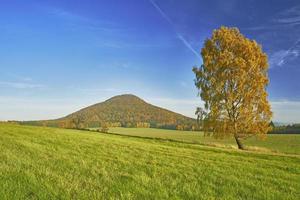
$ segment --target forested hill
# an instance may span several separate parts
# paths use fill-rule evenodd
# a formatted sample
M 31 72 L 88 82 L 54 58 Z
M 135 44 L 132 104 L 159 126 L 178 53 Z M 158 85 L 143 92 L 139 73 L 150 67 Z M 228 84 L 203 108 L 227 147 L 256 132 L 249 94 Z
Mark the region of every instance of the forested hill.
M 48 126 L 58 126 L 68 128 L 77 128 L 98 127 L 104 124 L 111 126 L 134 127 L 150 127 L 176 129 L 185 129 L 189 130 L 196 126 L 196 120 L 168 110 L 150 104 L 136 96 L 127 94 L 113 97 L 103 102 L 87 107 L 60 119 L 47 121 L 31 122 L 26 122 L 38 125 L 42 124 Z

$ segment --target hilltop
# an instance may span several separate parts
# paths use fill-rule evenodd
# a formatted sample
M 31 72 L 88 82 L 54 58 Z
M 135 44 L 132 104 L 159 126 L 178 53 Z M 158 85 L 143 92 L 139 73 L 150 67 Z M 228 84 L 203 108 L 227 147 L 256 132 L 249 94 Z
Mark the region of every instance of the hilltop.
M 191 129 L 196 124 L 196 120 L 154 105 L 148 103 L 137 96 L 130 94 L 121 95 L 115 96 L 103 102 L 92 105 L 75 112 L 59 119 L 46 121 L 24 122 L 27 124 L 54 126 L 69 128 L 74 128 L 99 127 L 105 123 L 109 126 L 120 127 L 146 127 L 165 128 L 174 129 L 179 126 L 179 129 Z

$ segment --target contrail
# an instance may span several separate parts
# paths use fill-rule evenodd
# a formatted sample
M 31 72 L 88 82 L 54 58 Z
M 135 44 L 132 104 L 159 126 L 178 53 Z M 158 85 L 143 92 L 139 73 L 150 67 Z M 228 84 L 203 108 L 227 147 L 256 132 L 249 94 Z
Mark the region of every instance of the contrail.
M 164 18 L 173 26 L 174 26 L 173 22 L 171 20 L 161 9 L 153 0 L 149 0 L 150 2 L 162 16 Z
M 197 53 L 197 51 L 196 50 L 192 48 L 191 44 L 184 38 L 182 34 L 181 34 L 177 31 L 173 22 L 172 21 L 166 14 L 153 0 L 149 0 L 150 2 L 153 6 L 161 15 L 172 27 L 174 30 L 179 40 L 181 40 L 184 45 L 195 55 L 200 58 L 202 57 Z
M 193 49 L 189 42 L 184 38 L 181 34 L 177 33 L 178 40 L 179 38 L 187 48 L 193 52 L 191 53 L 194 53 L 197 57 L 202 58 L 200 56 L 195 49 Z

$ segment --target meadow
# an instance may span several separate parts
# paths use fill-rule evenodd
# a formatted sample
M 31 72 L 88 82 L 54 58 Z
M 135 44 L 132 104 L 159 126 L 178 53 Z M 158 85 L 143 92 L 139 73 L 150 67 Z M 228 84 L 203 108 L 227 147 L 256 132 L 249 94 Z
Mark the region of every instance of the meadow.
M 85 131 L 6 124 L 0 124 L 0 199 L 277 199 L 300 199 L 300 157 L 296 155 L 290 155 L 241 151 L 234 149 L 212 147 L 196 144 L 190 144 L 165 140 L 148 139 L 126 136 L 122 136 Z
M 170 140 L 183 142 L 187 143 L 202 144 L 212 146 L 222 147 L 229 148 L 237 148 L 236 143 L 234 138 L 216 139 L 212 137 L 205 137 L 203 132 L 186 131 L 172 130 L 159 129 L 151 128 L 124 128 L 119 127 L 115 128 L 110 128 L 110 132 L 115 134 L 126 135 L 148 138 L 152 138 Z M 244 141 L 249 149 L 257 151 L 266 151 L 278 153 L 300 154 L 300 134 L 269 134 L 266 139 L 262 140 L 254 137 Z

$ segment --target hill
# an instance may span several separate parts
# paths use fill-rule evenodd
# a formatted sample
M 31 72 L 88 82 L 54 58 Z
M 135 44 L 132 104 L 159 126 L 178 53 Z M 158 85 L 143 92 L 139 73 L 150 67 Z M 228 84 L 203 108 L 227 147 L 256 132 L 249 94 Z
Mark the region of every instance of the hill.
M 0 186 L 0 199 L 277 199 L 299 199 L 300 184 L 299 179 L 300 174 L 299 157 L 293 156 L 267 154 L 223 149 L 180 143 L 112 135 L 76 130 L 14 125 L 8 124 L 0 124 Z
M 150 104 L 138 97 L 130 94 L 126 94 L 113 97 L 103 102 L 87 107 L 62 118 L 55 120 L 29 122 L 25 122 L 25 124 L 56 126 L 67 128 L 86 128 L 99 127 L 105 124 L 114 127 L 148 127 L 174 129 L 176 128 L 189 130 L 196 126 L 196 120 L 168 110 Z

